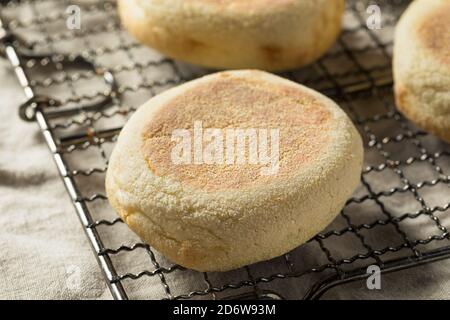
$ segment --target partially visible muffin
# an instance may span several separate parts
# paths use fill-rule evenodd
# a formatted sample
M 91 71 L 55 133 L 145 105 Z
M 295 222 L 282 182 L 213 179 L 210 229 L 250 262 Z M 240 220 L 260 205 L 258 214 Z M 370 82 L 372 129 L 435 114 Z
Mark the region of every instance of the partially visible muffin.
M 358 184 L 362 165 L 363 151 L 361 138 L 347 115 L 331 100 L 312 90 L 282 78 L 260 71 L 229 71 L 206 76 L 169 90 L 153 98 L 133 115 L 122 131 L 111 157 L 106 179 L 106 188 L 109 201 L 126 223 L 147 243 L 176 263 L 200 271 L 225 271 L 281 255 L 307 241 L 329 224 L 339 212 Z M 237 130 L 243 130 L 249 134 L 244 140 L 245 149 L 238 149 Z M 216 134 L 214 148 L 210 149 L 212 133 Z
M 419 127 L 436 135 L 445 141 L 450 142 L 450 0 L 415 0 L 403 15 L 398 24 L 395 37 L 394 60 L 394 68 L 395 90 L 397 106 L 404 115 Z
M 197 65 L 219 69 L 240 69 L 251 68 L 275 71 L 290 69 L 305 65 L 315 60 L 325 53 L 334 42 L 340 32 L 345 0 L 181 0 L 119 0 L 119 12 L 123 25 L 139 41 L 158 50 L 167 56 Z

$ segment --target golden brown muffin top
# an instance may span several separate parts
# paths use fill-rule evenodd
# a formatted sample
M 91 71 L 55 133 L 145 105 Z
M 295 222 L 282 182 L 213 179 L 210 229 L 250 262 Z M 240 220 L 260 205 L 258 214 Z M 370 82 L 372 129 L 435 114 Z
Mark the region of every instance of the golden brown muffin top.
M 450 1 L 444 2 L 443 0 L 440 5 L 435 7 L 422 17 L 422 21 L 418 26 L 417 33 L 420 40 L 428 50 L 445 64 L 450 65 Z
M 167 176 L 188 186 L 209 191 L 242 188 L 268 183 L 274 180 L 285 179 L 302 170 L 302 168 L 315 160 L 329 141 L 332 116 L 330 110 L 318 99 L 302 89 L 283 84 L 273 83 L 259 79 L 239 79 L 222 72 L 221 76 L 195 86 L 174 97 L 158 110 L 146 126 L 142 134 L 144 143 L 142 149 L 149 169 L 157 176 Z M 271 150 L 271 141 L 270 130 L 279 129 L 279 168 L 275 174 L 263 175 L 261 169 L 271 165 L 266 163 L 249 163 L 248 152 L 245 164 L 194 164 L 194 156 L 190 164 L 174 164 L 171 152 L 180 140 L 172 141 L 172 135 L 175 129 L 185 129 L 189 131 L 192 142 L 194 135 L 194 124 L 200 121 L 204 130 L 209 128 L 228 129 L 255 129 L 260 137 L 261 129 L 266 129 L 268 134 L 268 155 Z M 227 130 L 220 130 L 223 135 L 224 147 Z M 248 140 L 246 140 L 246 153 L 249 149 Z M 203 139 L 203 147 L 208 144 Z M 224 163 L 226 158 L 224 149 Z
M 191 3 L 199 3 L 203 5 L 207 4 L 216 6 L 222 8 L 245 9 L 248 10 L 262 8 L 266 8 L 271 9 L 279 7 L 283 7 L 283 6 L 292 4 L 296 2 L 296 0 L 248 0 L 244 1 L 240 0 L 190 0 Z

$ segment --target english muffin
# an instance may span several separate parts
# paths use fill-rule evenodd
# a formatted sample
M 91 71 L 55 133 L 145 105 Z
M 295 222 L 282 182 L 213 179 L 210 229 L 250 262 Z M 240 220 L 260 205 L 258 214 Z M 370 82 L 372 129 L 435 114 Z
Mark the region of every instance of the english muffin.
M 197 65 L 219 69 L 234 69 L 251 68 L 278 71 L 303 66 L 323 55 L 336 39 L 340 32 L 345 0 L 225 0 L 119 0 L 118 6 L 122 24 L 137 40 L 160 51 L 167 56 Z
M 310 89 L 282 78 L 260 71 L 244 70 L 212 74 L 169 90 L 153 98 L 137 110 L 123 129 L 111 157 L 106 178 L 106 188 L 109 201 L 126 223 L 146 242 L 173 261 L 185 267 L 201 271 L 225 271 L 281 255 L 307 241 L 331 222 L 351 195 L 359 181 L 363 155 L 362 140 L 350 119 L 333 101 Z
M 450 0 L 415 0 L 403 15 L 398 24 L 395 37 L 394 62 L 394 68 L 395 90 L 397 106 L 403 114 L 419 127 L 436 135 L 450 143 Z

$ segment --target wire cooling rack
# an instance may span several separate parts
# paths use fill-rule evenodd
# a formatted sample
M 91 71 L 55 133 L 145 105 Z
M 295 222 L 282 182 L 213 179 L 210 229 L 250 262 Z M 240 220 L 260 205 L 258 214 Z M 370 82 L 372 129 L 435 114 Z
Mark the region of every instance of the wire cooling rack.
M 116 215 L 108 204 L 104 191 L 103 183 L 109 155 L 122 126 L 137 107 L 152 96 L 170 87 L 210 72 L 174 61 L 136 43 L 120 27 L 114 1 L 62 1 L 58 0 L 6 1 L 0 2 L 0 39 L 3 44 L 2 55 L 9 59 L 28 100 L 20 107 L 19 113 L 24 120 L 37 122 L 52 155 L 114 298 L 118 299 L 137 298 L 168 299 L 223 298 L 319 298 L 325 291 L 339 284 L 367 277 L 367 266 L 377 264 L 386 273 L 449 257 L 450 147 L 431 135 L 417 129 L 396 111 L 392 91 L 391 57 L 394 25 L 409 1 L 349 1 L 345 15 L 344 30 L 336 45 L 314 65 L 282 75 L 327 94 L 345 109 L 359 128 L 365 143 L 365 163 L 360 186 L 331 226 L 300 247 L 282 257 L 226 273 L 199 273 L 176 266 L 138 239 Z M 367 9 L 370 4 L 378 4 L 382 14 L 381 29 L 369 29 L 366 24 L 368 16 Z M 66 24 L 72 5 L 77 5 L 81 14 L 81 29 L 70 30 Z

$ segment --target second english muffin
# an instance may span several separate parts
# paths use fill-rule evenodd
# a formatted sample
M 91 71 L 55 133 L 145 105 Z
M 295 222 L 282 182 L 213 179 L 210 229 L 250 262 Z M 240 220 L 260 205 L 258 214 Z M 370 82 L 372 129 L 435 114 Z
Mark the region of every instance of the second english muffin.
M 230 69 L 251 68 L 275 71 L 284 70 L 302 66 L 311 62 L 323 55 L 336 39 L 341 29 L 341 22 L 345 4 L 344 0 L 182 0 L 119 0 L 119 11 L 122 22 L 126 29 L 141 42 L 158 50 L 167 56 L 202 66 L 220 69 Z
M 317 92 L 279 77 L 260 71 L 229 71 L 206 76 L 167 91 L 153 98 L 133 115 L 122 131 L 111 157 L 106 179 L 106 187 L 109 201 L 126 223 L 146 242 L 175 262 L 183 266 L 201 271 L 223 271 L 279 256 L 304 243 L 328 225 L 339 212 L 359 182 L 363 153 L 361 138 L 349 118 L 335 103 Z
M 450 143 L 450 0 L 415 0 L 401 18 L 398 24 L 395 39 L 394 62 L 395 94 L 398 108 L 403 114 L 418 126 L 438 136 L 444 140 Z

